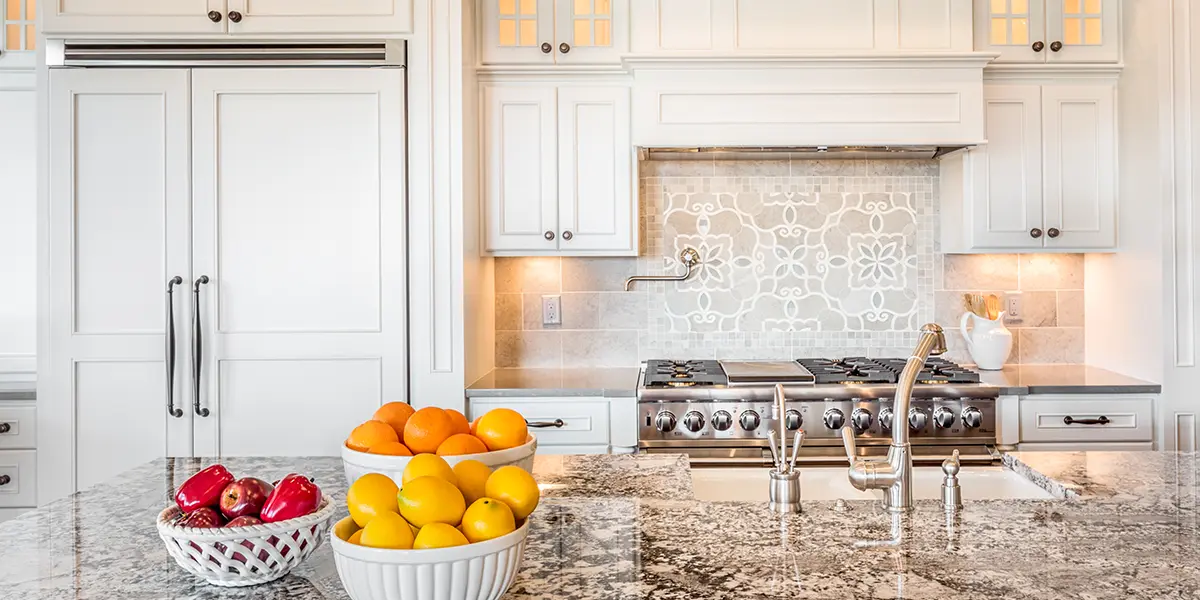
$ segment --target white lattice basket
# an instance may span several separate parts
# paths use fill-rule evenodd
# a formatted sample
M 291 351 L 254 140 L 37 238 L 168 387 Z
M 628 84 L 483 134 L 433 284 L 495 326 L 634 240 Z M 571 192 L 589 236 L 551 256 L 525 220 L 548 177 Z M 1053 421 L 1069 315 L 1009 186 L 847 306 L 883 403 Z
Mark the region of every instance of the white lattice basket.
M 181 567 L 213 585 L 231 587 L 255 585 L 268 582 L 283 577 L 315 551 L 324 540 L 336 511 L 333 503 L 324 497 L 317 511 L 306 516 L 279 522 L 231 528 L 193 528 L 174 525 L 183 512 L 176 506 L 168 507 L 159 514 L 157 529 L 170 554 Z

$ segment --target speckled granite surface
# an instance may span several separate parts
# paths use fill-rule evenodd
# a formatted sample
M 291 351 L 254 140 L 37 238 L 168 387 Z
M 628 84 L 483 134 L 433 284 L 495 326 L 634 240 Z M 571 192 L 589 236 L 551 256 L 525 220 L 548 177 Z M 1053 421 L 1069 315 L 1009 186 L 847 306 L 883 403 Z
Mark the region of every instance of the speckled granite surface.
M 849 513 L 832 512 L 830 503 L 805 502 L 805 514 L 780 518 L 767 511 L 764 504 L 709 503 L 692 500 L 686 459 L 679 457 L 539 457 L 535 468 L 547 496 L 536 514 L 522 570 L 506 598 L 547 600 L 740 598 L 1085 599 L 1200 598 L 1200 525 L 1196 511 L 1197 457 L 1158 453 L 1018 453 L 1007 459 L 1013 468 L 1072 491 L 1067 500 L 967 502 L 959 518 L 947 520 L 937 502 L 920 502 L 911 516 L 893 519 L 870 501 L 851 501 Z M 153 462 L 91 489 L 0 526 L 0 597 L 36 600 L 66 598 L 187 598 L 344 599 L 328 546 L 323 547 L 304 565 L 279 582 L 242 590 L 223 590 L 198 583 L 172 563 L 153 530 L 153 518 L 168 500 L 170 486 L 207 462 L 188 459 Z M 338 460 L 322 459 L 232 459 L 225 462 L 236 472 L 272 477 L 297 468 L 314 476 L 340 502 L 345 488 Z M 854 547 L 862 541 L 877 542 L 873 548 Z
M 495 369 L 469 386 L 464 393 L 468 397 L 598 396 L 615 397 L 634 397 L 639 383 L 640 368 L 635 367 L 607 368 L 507 368 Z

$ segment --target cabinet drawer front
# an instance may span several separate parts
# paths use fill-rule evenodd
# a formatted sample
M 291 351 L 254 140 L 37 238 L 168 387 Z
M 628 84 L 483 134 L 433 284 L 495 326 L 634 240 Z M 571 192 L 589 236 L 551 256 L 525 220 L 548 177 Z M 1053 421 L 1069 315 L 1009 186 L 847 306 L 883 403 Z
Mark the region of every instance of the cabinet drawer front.
M 19 449 L 26 448 L 31 449 L 36 447 L 35 436 L 36 429 L 35 420 L 35 406 L 8 406 L 0 405 L 0 449 Z
M 609 441 L 609 407 L 607 401 L 556 399 L 535 401 L 524 399 L 471 399 L 471 419 L 476 418 L 495 408 L 507 408 L 517 411 L 531 424 L 549 424 L 544 427 L 531 426 L 529 431 L 539 439 L 539 448 L 548 445 L 607 445 Z M 560 419 L 562 423 L 561 427 L 555 425 Z
M 0 507 L 6 508 L 15 507 L 28 507 L 36 505 L 36 469 L 35 450 L 14 450 L 12 451 L 0 451 L 0 481 L 4 482 L 0 487 Z
M 1021 442 L 1143 442 L 1153 440 L 1153 400 L 1148 398 L 1090 399 L 1085 397 L 1077 400 L 1059 399 L 1044 400 L 1024 399 L 1020 402 Z M 1095 423 L 1102 420 L 1107 423 Z

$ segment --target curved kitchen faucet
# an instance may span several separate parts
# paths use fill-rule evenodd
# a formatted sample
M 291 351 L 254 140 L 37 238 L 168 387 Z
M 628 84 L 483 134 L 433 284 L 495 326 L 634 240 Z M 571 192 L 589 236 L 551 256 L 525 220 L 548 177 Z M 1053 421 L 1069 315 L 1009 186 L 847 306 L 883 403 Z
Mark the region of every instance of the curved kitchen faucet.
M 898 379 L 893 406 L 895 416 L 892 428 L 892 441 L 885 460 L 870 460 L 858 457 L 853 432 L 849 426 L 843 427 L 841 433 L 850 466 L 848 476 L 850 483 L 859 490 L 886 489 L 885 506 L 891 513 L 909 512 L 913 505 L 912 482 L 912 452 L 909 438 L 908 415 L 914 385 L 929 356 L 941 354 L 947 350 L 943 328 L 933 323 L 922 326 L 919 340 Z

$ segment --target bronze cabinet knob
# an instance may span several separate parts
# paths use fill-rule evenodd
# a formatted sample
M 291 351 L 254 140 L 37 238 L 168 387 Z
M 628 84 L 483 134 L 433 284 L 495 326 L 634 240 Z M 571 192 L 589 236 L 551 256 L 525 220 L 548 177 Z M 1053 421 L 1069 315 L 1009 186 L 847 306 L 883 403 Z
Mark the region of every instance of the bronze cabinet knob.
M 552 241 L 555 237 L 555 233 L 552 231 L 546 231 L 544 234 L 544 238 L 548 241 Z
M 1044 50 L 1045 46 L 1044 42 L 1038 41 L 1032 44 L 1032 49 L 1036 52 L 1041 52 Z
M 559 49 L 561 53 L 565 54 L 569 53 L 571 49 L 570 45 L 564 42 L 560 44 Z
M 562 238 L 567 241 L 569 241 L 573 239 L 573 234 L 571 231 L 567 230 L 562 233 Z
M 540 48 L 543 53 L 548 54 L 553 51 L 553 45 L 547 42 L 542 43 Z
M 221 13 L 217 11 L 209 11 L 207 15 L 210 20 L 214 23 L 219 23 L 223 18 Z
M 242 21 L 243 16 L 240 12 L 232 11 L 228 13 L 229 20 L 234 23 L 238 23 Z
M 1043 231 L 1038 228 L 1032 228 L 1030 232 L 1031 237 L 1035 239 L 1039 238 L 1043 235 Z
M 1049 228 L 1046 233 L 1047 233 L 1048 237 L 1053 238 L 1058 238 L 1061 233 L 1059 229 L 1055 228 Z
M 1063 47 L 1063 43 L 1059 41 L 1055 41 L 1050 44 L 1050 48 L 1053 52 L 1057 52 L 1061 51 Z

